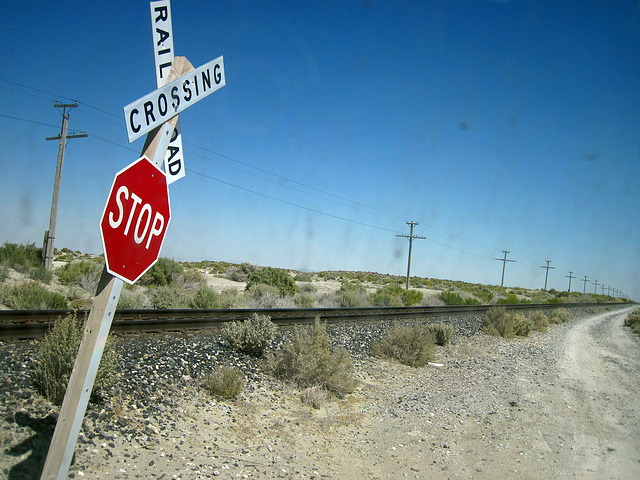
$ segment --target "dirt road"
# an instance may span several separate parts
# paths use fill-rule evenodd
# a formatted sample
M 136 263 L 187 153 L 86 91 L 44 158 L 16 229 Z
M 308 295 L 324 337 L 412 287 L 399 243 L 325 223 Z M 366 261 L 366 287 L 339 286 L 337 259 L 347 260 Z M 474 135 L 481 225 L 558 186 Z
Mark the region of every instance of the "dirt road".
M 487 337 L 480 337 L 447 352 L 442 369 L 405 377 L 406 384 L 396 390 L 408 392 L 411 384 L 422 383 L 421 391 L 434 393 L 423 397 L 426 414 L 418 415 L 419 406 L 414 404 L 409 410 L 418 414 L 400 416 L 379 430 L 387 445 L 394 443 L 404 445 L 376 456 L 381 460 L 397 452 L 403 457 L 372 474 L 381 478 L 399 478 L 399 474 L 412 478 L 473 478 L 477 479 L 522 478 L 639 479 L 640 473 L 640 341 L 622 324 L 630 309 L 588 316 L 551 329 L 549 333 L 515 341 L 499 340 L 493 342 Z M 422 441 L 415 442 L 416 431 Z M 439 402 L 429 398 L 440 395 Z

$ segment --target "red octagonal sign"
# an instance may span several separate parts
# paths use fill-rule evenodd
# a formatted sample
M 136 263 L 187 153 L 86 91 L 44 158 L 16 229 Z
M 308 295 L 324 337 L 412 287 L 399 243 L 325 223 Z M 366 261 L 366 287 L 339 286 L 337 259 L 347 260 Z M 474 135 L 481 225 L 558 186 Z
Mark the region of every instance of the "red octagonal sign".
M 160 251 L 170 219 L 170 205 L 166 175 L 144 156 L 116 174 L 102 218 L 100 228 L 105 254 L 106 268 L 109 273 L 131 284 L 137 281 L 158 259 Z

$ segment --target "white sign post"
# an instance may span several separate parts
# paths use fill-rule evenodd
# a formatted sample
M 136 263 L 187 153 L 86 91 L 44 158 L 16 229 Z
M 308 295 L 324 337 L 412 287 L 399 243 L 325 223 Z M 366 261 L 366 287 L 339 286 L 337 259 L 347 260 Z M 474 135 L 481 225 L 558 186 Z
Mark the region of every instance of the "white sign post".
M 225 85 L 223 61 L 220 57 L 196 69 L 183 57 L 173 57 L 173 41 L 158 50 L 156 73 L 162 76 L 167 75 L 166 83 L 155 91 L 124 108 L 127 131 L 130 142 L 148 133 L 143 150 L 143 156 L 152 159 L 155 165 L 159 166 L 171 141 L 177 140 L 178 136 L 173 135 L 180 112 Z M 65 394 L 56 426 L 41 475 L 41 480 L 65 480 L 67 476 L 89 399 L 123 284 L 121 279 L 108 272 L 105 265 L 84 330 L 83 336 Z M 161 20 L 170 22 L 163 32 L 171 32 L 169 0 L 155 2 L 160 7 L 166 6 L 166 21 L 161 14 Z M 169 53 L 172 58 L 168 68 L 162 56 Z M 161 7 L 157 14 L 164 13 Z M 170 52 L 163 52 L 167 47 Z
M 173 63 L 174 55 L 173 37 L 171 11 L 169 0 L 150 2 L 151 21 L 157 88 L 167 83 L 167 77 Z M 164 156 L 164 166 L 169 184 L 185 176 L 185 169 L 180 122 L 178 119 Z

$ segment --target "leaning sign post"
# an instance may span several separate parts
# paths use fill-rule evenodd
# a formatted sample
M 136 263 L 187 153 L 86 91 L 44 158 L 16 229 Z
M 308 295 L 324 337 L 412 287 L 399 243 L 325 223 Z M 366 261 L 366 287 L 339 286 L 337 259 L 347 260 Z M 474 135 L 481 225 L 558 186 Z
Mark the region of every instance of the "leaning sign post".
M 124 107 L 129 143 L 147 134 L 141 158 L 116 174 L 100 223 L 100 227 L 105 253 L 105 264 L 85 327 L 83 336 L 64 398 L 40 480 L 66 479 L 106 341 L 124 282 L 133 283 L 157 261 L 170 218 L 170 210 L 167 171 L 176 159 L 167 154 L 170 144 L 182 151 L 182 143 L 175 143 L 180 135 L 175 133 L 179 113 L 219 88 L 225 85 L 223 58 L 218 58 L 196 69 L 183 57 L 173 57 L 173 49 L 169 0 L 151 2 L 152 25 L 154 30 L 154 45 L 158 34 L 162 48 L 154 50 L 157 76 L 159 69 L 166 80 L 162 85 L 157 77 L 157 90 Z M 168 67 L 166 61 L 158 63 L 158 56 L 171 53 Z M 162 42 L 171 37 L 170 52 L 166 52 L 167 47 Z M 156 24 L 162 20 L 162 33 L 157 32 Z M 164 162 L 165 172 L 159 169 Z

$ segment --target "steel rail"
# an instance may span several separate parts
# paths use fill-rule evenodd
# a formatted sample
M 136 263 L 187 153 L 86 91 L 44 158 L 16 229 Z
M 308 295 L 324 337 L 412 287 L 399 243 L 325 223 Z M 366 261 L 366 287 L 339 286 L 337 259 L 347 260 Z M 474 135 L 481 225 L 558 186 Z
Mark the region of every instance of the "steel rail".
M 137 310 L 129 309 L 117 310 L 112 325 L 112 331 L 116 333 L 173 331 L 218 328 L 225 322 L 245 320 L 255 313 L 271 316 L 272 321 L 280 326 L 313 322 L 316 317 L 325 322 L 338 322 L 412 318 L 467 314 L 481 314 L 496 305 L 464 306 L 379 307 L 354 308 L 264 309 L 183 309 Z M 0 315 L 0 339 L 22 339 L 41 338 L 58 319 L 75 313 L 81 318 L 88 314 L 88 310 L 1 310 Z M 573 304 L 527 304 L 501 305 L 508 310 L 553 310 L 559 308 L 579 308 L 622 304 L 589 303 Z

